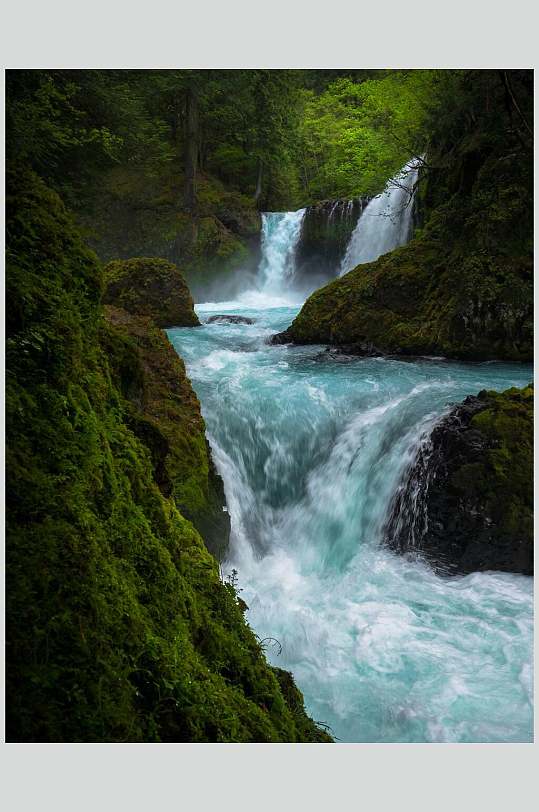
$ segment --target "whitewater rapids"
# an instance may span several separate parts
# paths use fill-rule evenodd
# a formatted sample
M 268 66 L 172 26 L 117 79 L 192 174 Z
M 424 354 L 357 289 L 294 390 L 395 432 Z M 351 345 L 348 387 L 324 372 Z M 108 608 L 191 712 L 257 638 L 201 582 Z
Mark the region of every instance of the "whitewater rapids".
M 324 352 L 324 347 L 269 346 L 268 336 L 289 326 L 297 311 L 270 272 L 264 283 L 238 301 L 196 306 L 202 322 L 213 312 L 240 313 L 255 319 L 254 325 L 215 324 L 168 330 L 172 342 L 184 359 L 201 403 L 214 456 L 224 482 L 233 531 L 225 570 L 237 569 L 248 621 L 261 639 L 275 637 L 283 647 L 267 647 L 268 659 L 293 673 L 312 717 L 329 725 L 338 740 L 353 742 L 469 742 L 532 741 L 532 578 L 502 573 L 481 573 L 448 579 L 437 576 L 424 564 L 396 555 L 382 545 L 382 530 L 392 496 L 416 447 L 448 405 L 484 388 L 503 389 L 528 383 L 532 375 L 531 367 L 494 363 L 466 365 L 442 360 L 347 359 Z

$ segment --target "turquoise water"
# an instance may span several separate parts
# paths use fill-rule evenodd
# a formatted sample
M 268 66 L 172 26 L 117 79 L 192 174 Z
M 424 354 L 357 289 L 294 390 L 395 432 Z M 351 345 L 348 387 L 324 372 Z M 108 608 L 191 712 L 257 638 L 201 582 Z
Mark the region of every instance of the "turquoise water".
M 213 453 L 224 480 L 233 534 L 225 570 L 237 569 L 248 620 L 260 638 L 276 637 L 283 649 L 268 641 L 267 654 L 272 662 L 293 672 L 312 718 L 329 725 L 338 740 L 353 742 L 445 742 L 530 741 L 532 737 L 532 578 L 510 574 L 481 573 L 444 580 L 421 563 L 397 556 L 381 544 L 381 532 L 391 497 L 420 440 L 449 405 L 484 388 L 503 389 L 531 381 L 531 367 L 494 363 L 467 365 L 440 360 L 347 359 L 329 356 L 322 347 L 269 346 L 266 338 L 290 324 L 298 308 L 260 306 L 261 296 L 253 307 L 236 302 L 197 306 L 202 321 L 212 313 L 238 313 L 256 318 L 255 325 L 218 324 L 168 330 L 172 342 L 184 359 L 201 402 Z

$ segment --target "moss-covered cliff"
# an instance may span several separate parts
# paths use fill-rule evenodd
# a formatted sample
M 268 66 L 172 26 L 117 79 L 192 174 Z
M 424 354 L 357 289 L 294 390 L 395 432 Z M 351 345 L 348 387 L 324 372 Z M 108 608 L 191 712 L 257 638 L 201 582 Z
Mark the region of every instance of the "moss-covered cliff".
M 155 330 L 142 337 L 143 321 L 109 312 L 109 324 L 103 323 L 101 305 L 102 275 L 94 254 L 86 248 L 59 198 L 29 171 L 9 174 L 7 205 L 7 486 L 7 739 L 14 741 L 328 741 L 328 737 L 305 714 L 300 694 L 289 689 L 286 675 L 267 664 L 259 642 L 245 622 L 233 586 L 221 583 L 217 564 L 194 527 L 162 489 L 165 475 L 186 504 L 196 489 L 182 480 L 181 459 L 151 453 L 186 420 L 187 403 L 177 391 L 169 414 L 161 392 L 144 396 L 144 378 L 155 383 L 161 365 L 170 369 L 171 357 Z M 201 437 L 200 413 L 195 408 L 191 418 Z
M 126 421 L 133 433 L 150 449 L 154 478 L 165 497 L 172 496 L 181 513 L 193 523 L 204 539 L 209 548 L 220 560 L 227 551 L 230 525 L 222 481 L 213 464 L 198 400 L 186 375 L 184 363 L 173 348 L 166 335 L 149 318 L 131 315 L 124 310 L 105 305 L 105 322 L 102 332 L 102 343 L 107 352 L 114 383 L 125 400 Z
M 502 393 L 484 391 L 456 406 L 435 426 L 428 444 L 421 449 L 407 473 L 403 488 L 396 493 L 386 534 L 387 543 L 399 552 L 421 553 L 438 568 L 447 573 L 467 573 L 479 570 L 501 570 L 533 575 L 533 387 L 513 388 Z
M 145 166 L 130 165 L 105 170 L 95 174 L 77 203 L 77 217 L 83 228 L 88 243 L 103 262 L 139 256 L 163 257 L 181 268 L 195 296 L 206 290 L 218 279 L 225 285 L 228 276 L 244 267 L 256 267 L 261 218 L 253 199 L 227 187 L 217 179 L 207 175 L 200 175 L 197 185 L 197 214 L 186 212 L 182 198 L 183 174 L 167 166 L 166 170 L 149 172 Z
M 488 359 L 529 360 L 532 356 L 532 301 L 533 239 L 532 153 L 530 137 L 518 114 L 529 116 L 532 97 L 529 71 L 512 80 L 518 82 L 519 106 L 516 110 L 497 72 L 460 77 L 455 99 L 456 109 L 441 116 L 433 128 L 420 197 L 424 226 L 407 246 L 380 257 L 377 261 L 363 265 L 312 294 L 289 329 L 275 340 L 343 345 L 359 353 L 435 354 L 464 359 Z

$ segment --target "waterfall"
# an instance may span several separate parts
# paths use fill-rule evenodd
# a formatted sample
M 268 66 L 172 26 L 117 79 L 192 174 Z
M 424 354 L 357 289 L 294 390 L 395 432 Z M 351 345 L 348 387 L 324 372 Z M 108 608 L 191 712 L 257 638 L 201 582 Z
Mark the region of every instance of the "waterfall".
M 272 295 L 281 295 L 285 292 L 295 271 L 295 255 L 305 212 L 304 208 L 297 211 L 289 212 L 267 212 L 262 214 L 262 254 L 258 274 L 262 292 Z
M 412 159 L 389 181 L 383 193 L 371 200 L 359 218 L 346 250 L 340 269 L 341 276 L 360 264 L 376 260 L 379 256 L 407 243 L 411 234 L 412 224 L 414 187 L 418 176 L 419 160 Z
M 223 478 L 232 531 L 224 573 L 236 568 L 249 623 L 261 640 L 276 639 L 282 648 L 266 647 L 271 663 L 294 674 L 311 716 L 330 725 L 336 736 L 345 741 L 467 741 L 530 741 L 533 735 L 533 675 L 531 652 L 533 637 L 533 579 L 506 573 L 478 572 L 466 577 L 443 578 L 414 556 L 397 556 L 383 540 L 394 499 L 421 449 L 426 462 L 432 430 L 449 405 L 482 388 L 503 390 L 529 381 L 530 367 L 502 364 L 465 364 L 423 359 L 341 358 L 311 346 L 269 346 L 267 336 L 288 326 L 298 309 L 231 302 L 218 312 L 247 313 L 253 323 L 206 322 L 218 305 L 198 305 L 203 327 L 171 329 L 168 334 L 182 356 L 201 402 L 214 459 Z M 422 509 L 419 489 L 411 488 L 415 515 Z M 424 529 L 419 515 L 417 533 Z

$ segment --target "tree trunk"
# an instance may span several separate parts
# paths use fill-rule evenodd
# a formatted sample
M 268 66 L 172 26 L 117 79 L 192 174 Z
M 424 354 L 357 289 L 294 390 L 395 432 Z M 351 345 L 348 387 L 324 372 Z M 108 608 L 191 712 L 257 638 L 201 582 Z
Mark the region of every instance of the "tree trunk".
M 258 201 L 262 191 L 262 176 L 263 166 L 262 161 L 263 160 L 259 159 L 257 180 L 255 193 L 254 198 L 255 201 Z
M 198 102 L 195 90 L 191 84 L 187 89 L 186 100 L 185 133 L 185 170 L 184 201 L 185 207 L 190 214 L 195 215 L 197 202 L 196 195 L 197 164 L 198 160 L 198 150 L 199 146 L 198 141 Z

